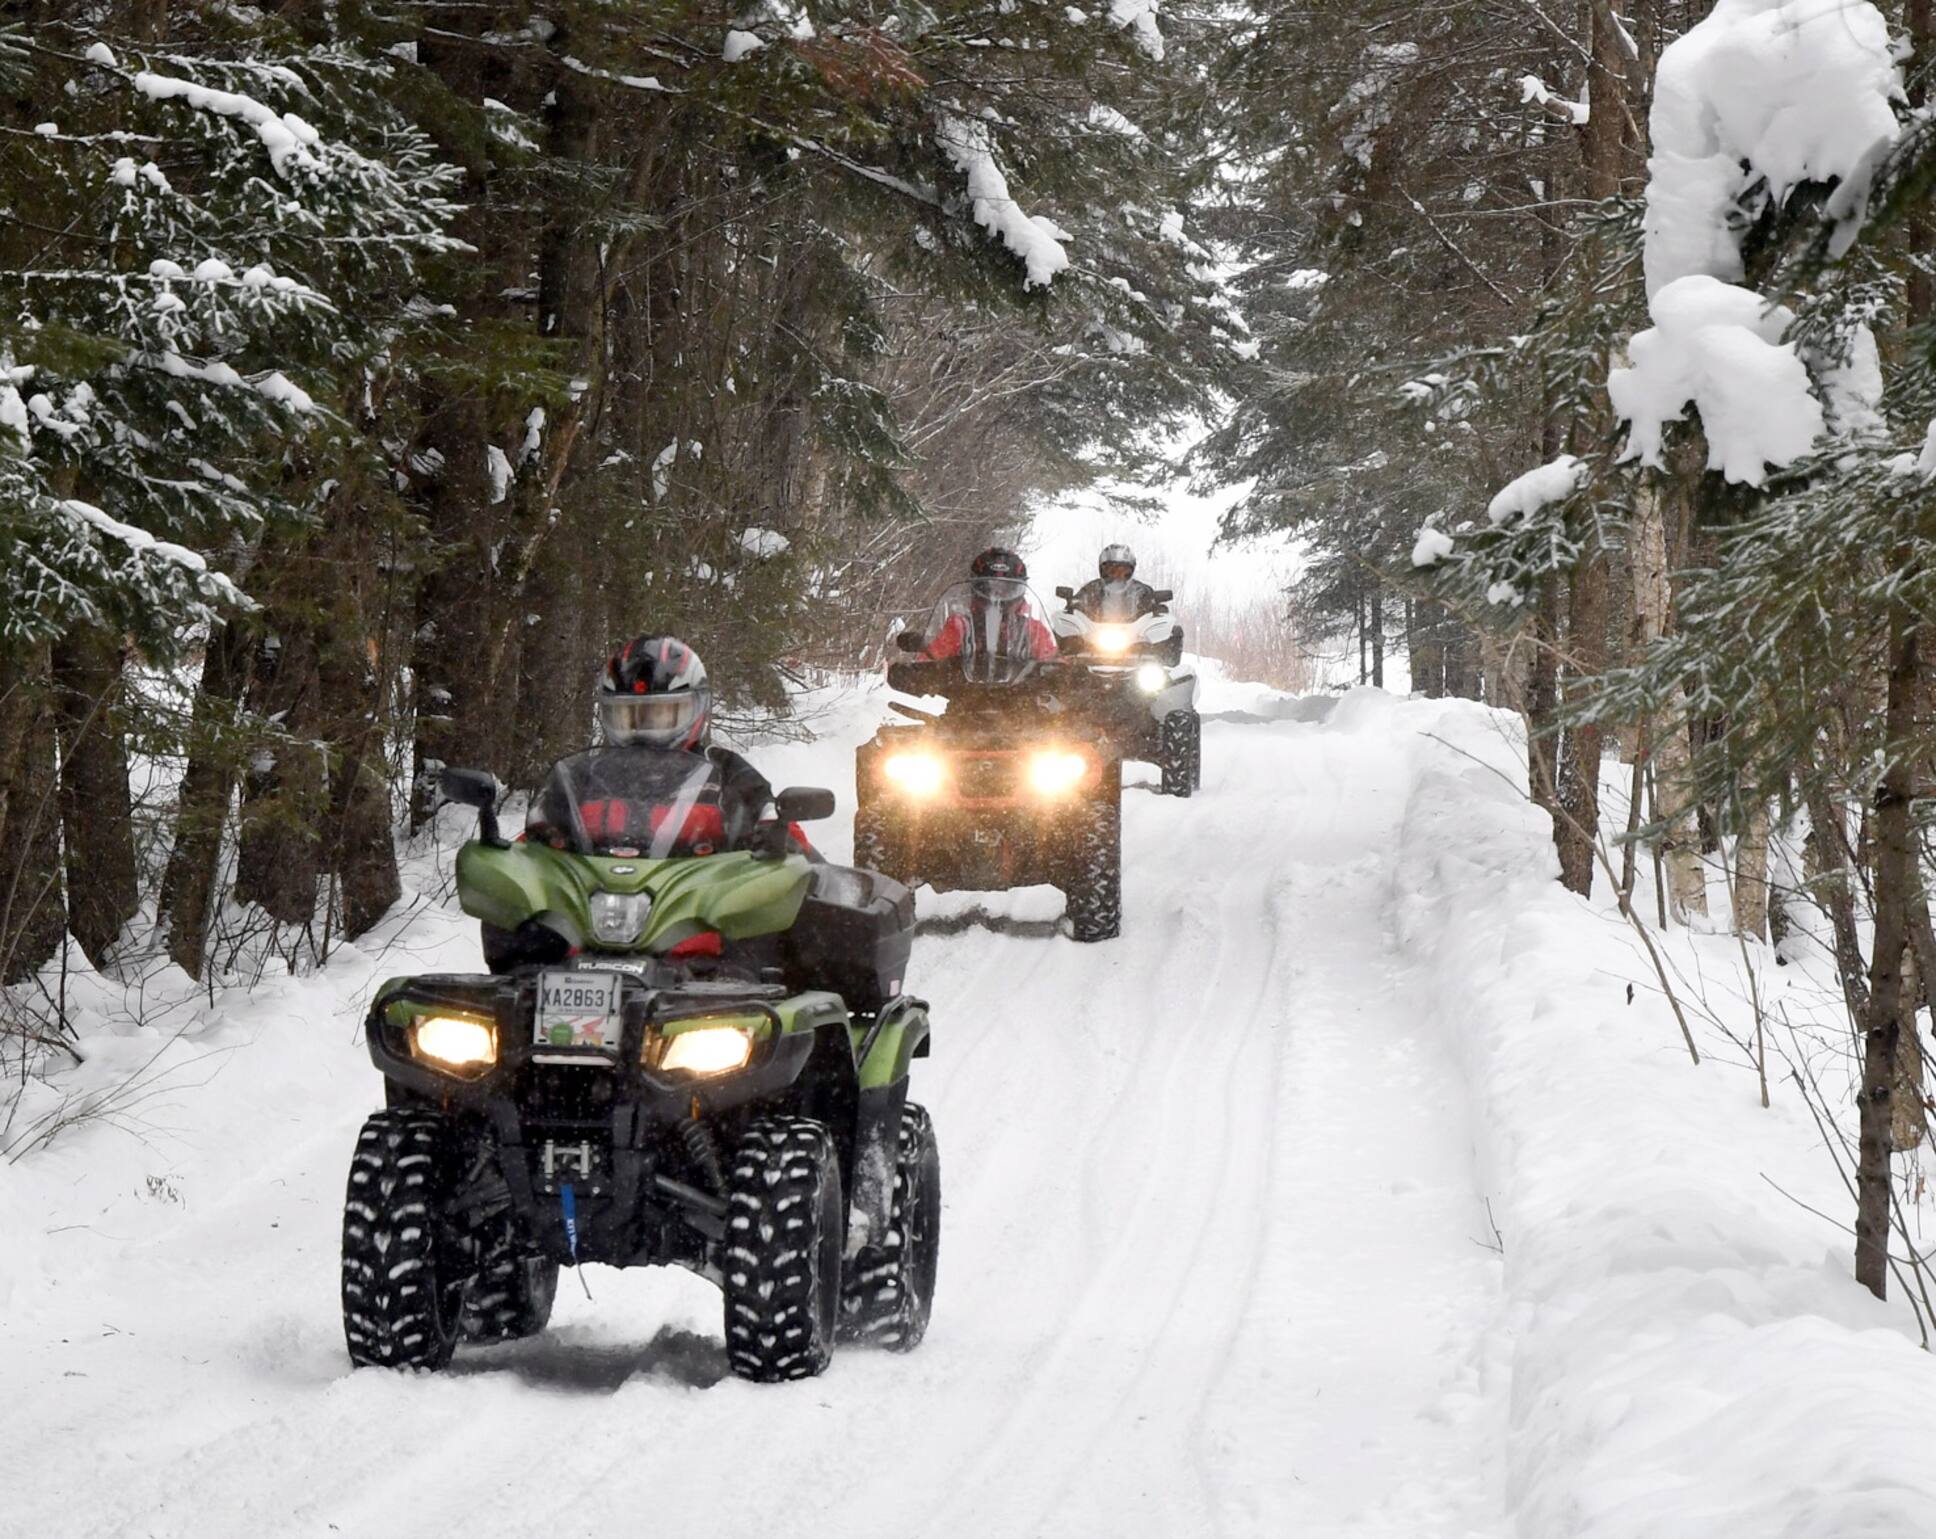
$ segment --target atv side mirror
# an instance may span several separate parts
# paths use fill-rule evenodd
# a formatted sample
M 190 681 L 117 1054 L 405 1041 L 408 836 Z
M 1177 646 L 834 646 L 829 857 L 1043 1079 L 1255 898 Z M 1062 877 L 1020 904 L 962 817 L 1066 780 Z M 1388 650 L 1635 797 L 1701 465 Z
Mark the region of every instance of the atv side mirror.
M 808 787 L 792 787 L 778 793 L 776 803 L 780 820 L 787 823 L 822 820 L 834 815 L 836 803 L 834 793 L 828 789 Z
M 445 767 L 441 770 L 439 780 L 440 788 L 446 800 L 480 809 L 495 808 L 501 789 L 495 776 L 486 771 Z
M 443 795 L 448 801 L 476 808 L 479 814 L 479 836 L 482 842 L 497 847 L 505 847 L 507 843 L 501 836 L 496 819 L 496 804 L 504 790 L 494 775 L 486 771 L 445 767 L 439 774 L 439 785 Z
M 1054 591 L 1055 597 L 1066 602 L 1073 602 L 1075 595 L 1074 589 L 1068 586 L 1057 586 Z
M 1150 597 L 1151 602 L 1158 604 L 1166 604 L 1174 600 L 1174 591 L 1168 589 L 1152 590 Z
M 895 644 L 900 651 L 908 653 L 919 652 L 922 648 L 924 639 L 920 633 L 909 631 L 903 631 L 897 635 Z

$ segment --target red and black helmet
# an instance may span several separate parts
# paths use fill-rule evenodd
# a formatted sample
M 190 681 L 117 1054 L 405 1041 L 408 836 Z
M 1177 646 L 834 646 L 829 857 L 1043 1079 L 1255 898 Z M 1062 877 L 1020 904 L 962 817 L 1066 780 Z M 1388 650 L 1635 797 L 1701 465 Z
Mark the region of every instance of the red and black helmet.
M 1026 595 L 1028 574 L 1025 562 L 1018 554 L 1005 548 L 990 547 L 975 557 L 970 568 L 973 591 L 981 599 L 1004 602 L 1016 602 Z
M 694 750 L 709 741 L 712 716 L 712 696 L 705 668 L 696 652 L 675 637 L 654 636 L 635 639 L 609 659 L 599 681 L 596 700 L 600 728 L 607 744 Z

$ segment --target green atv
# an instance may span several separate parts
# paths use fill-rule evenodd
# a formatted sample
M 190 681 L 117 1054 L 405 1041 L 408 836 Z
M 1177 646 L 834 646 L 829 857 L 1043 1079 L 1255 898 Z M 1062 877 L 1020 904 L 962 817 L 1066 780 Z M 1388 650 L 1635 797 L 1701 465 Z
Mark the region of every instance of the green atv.
M 599 793 L 555 769 L 531 828 L 517 844 L 499 836 L 497 781 L 482 771 L 444 770 L 444 795 L 479 811 L 479 835 L 456 858 L 461 908 L 484 923 L 489 974 L 392 978 L 379 989 L 367 1015 L 368 1050 L 386 1082 L 386 1106 L 365 1121 L 350 1168 L 342 1240 L 342 1302 L 349 1355 L 355 1364 L 439 1370 L 459 1344 L 529 1337 L 547 1326 L 561 1265 L 685 1265 L 722 1289 L 727 1356 L 733 1373 L 763 1383 L 812 1376 L 826 1368 L 837 1338 L 910 1351 L 926 1332 L 936 1273 L 940 1200 L 938 1151 L 927 1111 L 906 1098 L 910 1061 L 929 1052 L 928 1007 L 901 991 L 914 922 L 908 889 L 876 873 L 811 861 L 790 840 L 727 853 L 685 784 L 648 784 L 661 773 L 685 777 L 696 756 L 623 749 L 639 781 Z M 830 791 L 782 792 L 779 828 L 832 814 Z M 614 808 L 667 807 L 670 815 L 644 830 L 626 826 Z

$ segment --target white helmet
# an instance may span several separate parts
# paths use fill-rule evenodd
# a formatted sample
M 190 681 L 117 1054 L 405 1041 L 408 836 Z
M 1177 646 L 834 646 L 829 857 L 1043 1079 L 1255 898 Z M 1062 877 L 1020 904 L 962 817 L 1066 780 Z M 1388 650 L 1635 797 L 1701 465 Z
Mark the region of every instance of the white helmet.
M 1099 555 L 1098 568 L 1100 577 L 1106 582 L 1127 582 L 1134 574 L 1136 563 L 1134 552 L 1125 544 L 1116 543 L 1105 546 Z M 1113 576 L 1110 570 L 1112 566 L 1126 569 Z

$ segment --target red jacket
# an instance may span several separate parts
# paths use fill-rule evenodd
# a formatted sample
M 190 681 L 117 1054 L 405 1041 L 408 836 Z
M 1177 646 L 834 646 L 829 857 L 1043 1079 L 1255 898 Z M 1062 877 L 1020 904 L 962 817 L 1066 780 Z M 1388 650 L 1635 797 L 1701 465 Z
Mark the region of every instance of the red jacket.
M 1052 632 L 1046 624 L 1032 616 L 1018 612 L 1004 618 L 1002 656 L 1031 657 L 1037 661 L 1050 661 L 1059 657 L 1058 647 Z M 927 660 L 939 660 L 957 657 L 970 647 L 971 622 L 974 617 L 960 612 L 951 615 L 922 655 Z

